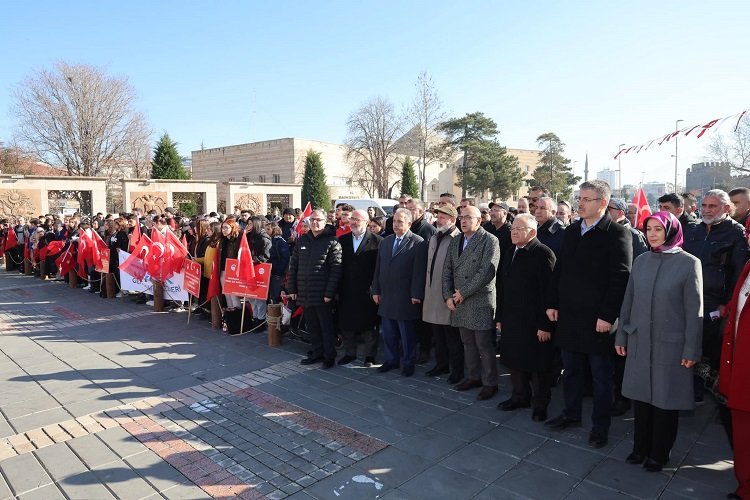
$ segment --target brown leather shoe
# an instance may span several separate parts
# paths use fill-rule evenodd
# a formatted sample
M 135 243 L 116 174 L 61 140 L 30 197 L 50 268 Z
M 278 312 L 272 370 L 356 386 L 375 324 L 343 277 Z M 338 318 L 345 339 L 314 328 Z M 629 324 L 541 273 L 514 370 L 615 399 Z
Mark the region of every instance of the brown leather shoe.
M 456 391 L 465 391 L 473 388 L 482 387 L 482 382 L 479 380 L 465 379 L 454 387 Z
M 481 390 L 477 396 L 477 400 L 486 400 L 492 398 L 498 391 L 498 386 L 483 386 Z

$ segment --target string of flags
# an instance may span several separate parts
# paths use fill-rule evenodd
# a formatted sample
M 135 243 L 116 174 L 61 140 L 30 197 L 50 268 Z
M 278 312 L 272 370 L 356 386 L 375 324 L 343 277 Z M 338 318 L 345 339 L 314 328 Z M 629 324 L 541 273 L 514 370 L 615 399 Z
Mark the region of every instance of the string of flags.
M 615 160 L 621 155 L 633 153 L 639 153 L 647 150 L 655 145 L 660 146 L 665 143 L 678 136 L 702 138 L 710 130 L 717 131 L 727 123 L 733 124 L 733 131 L 736 132 L 743 118 L 750 115 L 750 108 L 738 113 L 721 118 L 714 119 L 702 124 L 684 127 L 653 139 L 642 144 L 634 145 L 621 148 L 614 157 Z

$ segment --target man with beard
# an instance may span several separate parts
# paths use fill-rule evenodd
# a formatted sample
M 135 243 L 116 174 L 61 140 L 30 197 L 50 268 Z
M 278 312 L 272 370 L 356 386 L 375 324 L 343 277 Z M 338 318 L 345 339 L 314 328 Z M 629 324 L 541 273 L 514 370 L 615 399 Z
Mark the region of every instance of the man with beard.
M 437 376 L 450 373 L 448 383 L 455 384 L 463 380 L 464 366 L 464 353 L 459 330 L 451 324 L 451 312 L 443 299 L 442 286 L 442 272 L 451 241 L 456 237 L 460 237 L 461 233 L 456 226 L 457 211 L 453 205 L 447 204 L 436 208 L 437 218 L 437 231 L 429 241 L 425 289 L 425 296 L 422 319 L 431 328 L 435 344 L 435 366 L 425 374 L 429 376 Z
M 728 194 L 722 190 L 714 189 L 705 193 L 701 206 L 702 221 L 698 224 L 692 225 L 685 239 L 683 249 L 701 260 L 702 267 L 704 312 L 703 337 L 703 357 L 707 359 L 712 369 L 717 370 L 721 351 L 721 320 L 741 271 L 748 258 L 748 245 L 745 235 L 744 227 L 731 218 L 732 203 Z M 695 399 L 698 404 L 703 401 L 702 380 L 695 378 Z

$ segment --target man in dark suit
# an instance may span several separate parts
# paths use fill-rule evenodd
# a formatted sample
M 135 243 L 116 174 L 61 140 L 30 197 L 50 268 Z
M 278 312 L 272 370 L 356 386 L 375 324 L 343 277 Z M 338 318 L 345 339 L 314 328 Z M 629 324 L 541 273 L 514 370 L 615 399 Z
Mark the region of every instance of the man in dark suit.
M 537 232 L 537 237 L 540 242 L 552 250 L 558 256 L 562 244 L 565 227 L 556 217 L 557 209 L 557 204 L 552 198 L 546 197 L 540 197 L 536 202 L 535 210 L 533 214 L 537 222 L 538 227 Z
M 427 246 L 432 237 L 437 231 L 436 227 L 434 226 L 425 219 L 425 205 L 420 199 L 409 199 L 406 208 L 412 213 L 412 222 L 409 230 L 424 239 Z M 430 355 L 432 344 L 432 328 L 420 318 L 416 323 L 417 339 L 419 350 L 417 360 L 417 364 L 426 364 L 430 359 Z
M 612 327 L 619 313 L 629 276 L 632 259 L 632 244 L 628 229 L 614 222 L 606 212 L 612 191 L 606 182 L 595 180 L 582 183 L 580 187 L 578 211 L 580 219 L 566 228 L 562 247 L 552 275 L 547 313 L 549 319 L 556 323 L 555 342 L 561 349 L 564 371 L 563 384 L 565 408 L 559 416 L 546 422 L 545 426 L 556 431 L 581 424 L 585 363 L 589 361 L 593 382 L 594 400 L 589 445 L 597 449 L 607 445 L 613 386 L 613 360 L 611 354 L 614 348 Z
M 357 358 L 357 334 L 361 335 L 364 345 L 365 366 L 372 366 L 377 349 L 378 337 L 376 331 L 377 319 L 377 307 L 373 302 L 371 296 L 371 286 L 377 260 L 378 248 L 382 238 L 372 233 L 367 229 L 368 217 L 364 210 L 355 210 L 349 219 L 351 231 L 338 239 L 342 249 L 342 277 L 339 290 L 338 325 L 343 339 L 344 355 L 338 362 L 339 365 L 346 365 Z
M 424 298 L 425 289 L 427 245 L 422 238 L 410 231 L 412 216 L 410 210 L 399 208 L 393 215 L 393 234 L 382 240 L 379 249 L 377 262 L 372 286 L 373 300 L 378 306 L 378 313 L 382 319 L 382 333 L 386 360 L 378 370 L 383 373 L 401 366 L 403 376 L 413 376 L 416 359 L 416 322 L 421 316 L 421 303 Z M 399 361 L 399 338 L 401 342 L 401 357 Z
M 498 293 L 496 319 L 501 332 L 499 345 L 502 363 L 509 369 L 513 389 L 511 397 L 498 405 L 504 412 L 532 406 L 532 420 L 540 422 L 547 419 L 547 409 L 551 396 L 551 387 L 554 377 L 553 369 L 554 347 L 551 341 L 552 333 L 552 323 L 546 315 L 546 298 L 555 260 L 555 254 L 536 237 L 537 221 L 529 214 L 518 214 L 512 225 L 512 239 L 514 246 L 502 257 L 498 275 Z

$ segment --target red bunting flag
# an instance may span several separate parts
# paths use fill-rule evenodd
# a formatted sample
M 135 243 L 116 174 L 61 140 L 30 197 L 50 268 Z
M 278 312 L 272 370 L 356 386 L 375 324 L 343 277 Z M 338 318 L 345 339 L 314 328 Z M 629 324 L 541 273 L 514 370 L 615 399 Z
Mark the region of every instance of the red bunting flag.
M 237 259 L 238 263 L 238 278 L 244 282 L 248 282 L 255 278 L 255 271 L 253 266 L 252 255 L 247 239 L 247 235 L 242 232 L 239 236 L 241 239 L 240 246 Z
M 636 227 L 640 228 L 642 225 L 646 217 L 650 216 L 652 212 L 642 187 L 640 187 L 633 198 L 632 203 L 638 206 L 637 218 L 635 222 Z

